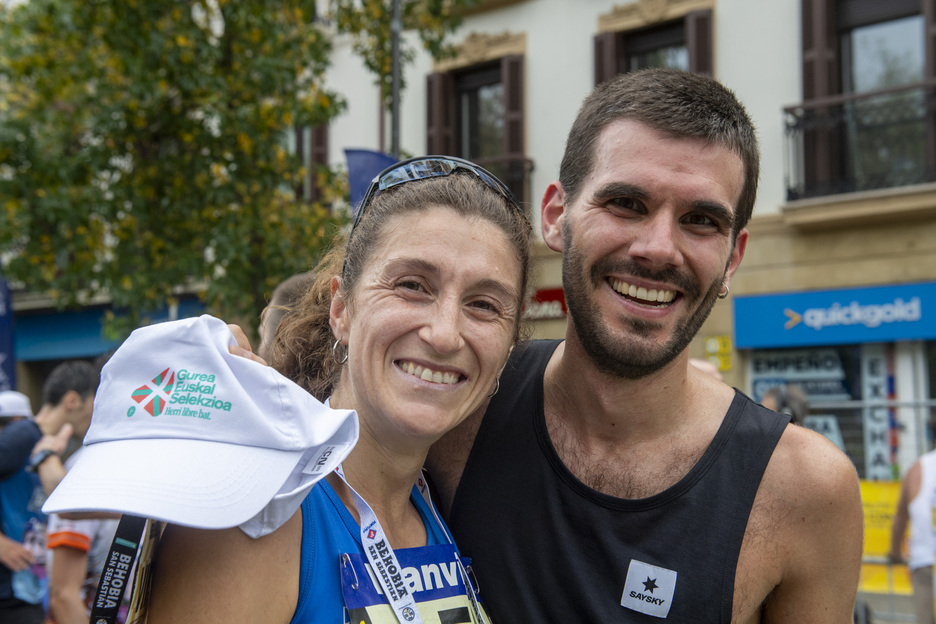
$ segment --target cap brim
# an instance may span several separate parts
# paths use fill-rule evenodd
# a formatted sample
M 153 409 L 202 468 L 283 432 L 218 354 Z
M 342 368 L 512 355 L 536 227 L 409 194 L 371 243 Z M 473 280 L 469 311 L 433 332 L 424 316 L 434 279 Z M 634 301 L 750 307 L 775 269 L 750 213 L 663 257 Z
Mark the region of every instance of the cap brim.
M 303 451 L 286 451 L 201 440 L 135 439 L 96 443 L 83 447 L 77 460 L 43 506 L 44 513 L 99 511 L 125 513 L 193 527 L 216 529 L 238 526 L 260 512 L 278 491 L 303 455 Z

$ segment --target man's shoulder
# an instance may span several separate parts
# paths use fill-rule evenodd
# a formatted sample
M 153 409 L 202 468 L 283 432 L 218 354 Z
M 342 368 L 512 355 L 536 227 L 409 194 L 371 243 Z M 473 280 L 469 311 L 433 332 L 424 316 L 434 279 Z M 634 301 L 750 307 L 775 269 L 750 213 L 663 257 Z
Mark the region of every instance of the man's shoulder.
M 830 502 L 851 500 L 859 488 L 856 468 L 849 458 L 835 445 L 824 436 L 807 428 L 797 425 L 788 425 L 780 439 L 763 480 L 779 503 L 789 506 L 827 506 Z

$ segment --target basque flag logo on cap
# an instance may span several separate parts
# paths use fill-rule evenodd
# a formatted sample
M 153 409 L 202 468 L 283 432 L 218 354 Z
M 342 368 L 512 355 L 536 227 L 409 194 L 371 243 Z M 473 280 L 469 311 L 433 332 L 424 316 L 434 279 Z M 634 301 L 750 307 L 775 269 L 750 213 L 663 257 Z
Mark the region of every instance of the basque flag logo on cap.
M 145 384 L 132 392 L 131 397 L 145 409 L 151 416 L 159 416 L 165 408 L 169 400 L 169 396 L 173 389 L 175 379 L 175 375 L 171 368 L 167 368 L 154 377 L 152 381 Z

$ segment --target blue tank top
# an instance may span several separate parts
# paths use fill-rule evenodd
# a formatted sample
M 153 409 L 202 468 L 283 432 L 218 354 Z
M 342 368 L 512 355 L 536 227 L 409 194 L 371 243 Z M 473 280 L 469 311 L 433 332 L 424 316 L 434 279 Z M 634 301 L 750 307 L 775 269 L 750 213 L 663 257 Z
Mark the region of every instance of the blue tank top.
M 359 525 L 333 489 L 326 481 L 322 480 L 314 486 L 301 505 L 303 519 L 299 595 L 298 604 L 292 620 L 292 624 L 333 624 L 349 621 L 342 592 L 341 578 L 342 568 L 342 555 L 348 553 L 363 554 Z M 450 544 L 447 528 L 435 520 L 432 510 L 414 486 L 411 497 L 423 520 L 427 533 L 427 543 L 429 547 Z M 403 549 L 397 552 L 402 565 L 406 551 L 420 551 L 424 549 Z

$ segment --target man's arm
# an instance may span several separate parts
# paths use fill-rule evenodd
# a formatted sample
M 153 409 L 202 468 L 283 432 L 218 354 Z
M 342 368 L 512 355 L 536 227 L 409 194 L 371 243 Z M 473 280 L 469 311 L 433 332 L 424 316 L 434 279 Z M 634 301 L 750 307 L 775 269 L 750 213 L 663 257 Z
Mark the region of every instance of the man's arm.
M 455 428 L 447 433 L 431 447 L 426 460 L 426 467 L 431 481 L 439 495 L 439 500 L 435 502 L 443 516 L 447 518 L 450 512 L 457 488 L 486 409 L 490 401 L 486 399 L 480 407 Z
M 858 478 L 853 464 L 839 449 L 822 436 L 802 427 L 788 427 L 765 474 L 770 495 L 775 497 L 770 506 L 777 515 L 776 534 L 772 537 L 773 549 L 780 560 L 780 581 L 764 604 L 763 623 L 827 624 L 851 624 L 861 567 L 863 544 L 863 512 Z
M 82 597 L 82 587 L 87 574 L 87 552 L 70 546 L 61 546 L 53 549 L 52 565 L 49 576 L 49 594 L 50 608 L 54 616 L 56 624 L 87 624 L 88 616 L 85 604 Z
M 887 558 L 893 563 L 900 563 L 904 561 L 903 554 L 903 543 L 909 521 L 909 504 L 918 495 L 922 476 L 922 465 L 918 459 L 909 469 L 902 482 L 900 494 L 892 525 L 890 550 Z
M 66 471 L 62 458 L 73 432 L 72 425 L 65 423 L 58 433 L 44 435 L 34 446 L 31 453 L 31 457 L 35 457 L 40 453 L 47 450 L 53 452 L 36 469 L 46 496 L 49 496 L 65 476 Z

